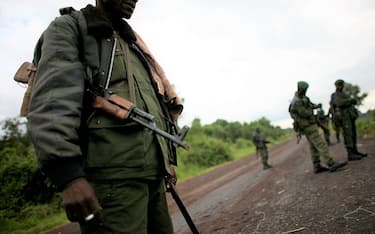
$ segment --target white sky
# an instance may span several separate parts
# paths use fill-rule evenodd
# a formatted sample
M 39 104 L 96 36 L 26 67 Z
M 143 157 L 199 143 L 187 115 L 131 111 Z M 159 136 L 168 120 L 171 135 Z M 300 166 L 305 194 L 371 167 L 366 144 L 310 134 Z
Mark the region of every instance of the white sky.
M 217 119 L 245 122 L 254 121 L 264 116 L 282 127 L 291 127 L 287 108 L 296 88 L 297 81 L 304 80 L 311 84 L 307 94 L 313 102 L 322 103 L 327 111 L 330 94 L 334 91 L 334 81 L 339 78 L 360 86 L 362 91 L 370 94 L 361 111 L 375 108 L 375 0 L 233 0 L 229 1 L 217 0 L 140 0 L 133 16 L 129 22 L 136 31 L 141 34 L 165 70 L 180 96 L 185 100 L 185 108 L 180 124 L 190 124 L 194 118 L 200 118 L 203 124 L 211 123 Z M 13 81 L 13 76 L 18 67 L 23 61 L 32 59 L 33 49 L 40 34 L 57 15 L 59 7 L 72 6 L 78 9 L 96 1 L 64 0 L 47 1 L 43 0 L 0 0 L 0 62 L 2 70 L 0 90 L 0 118 L 17 116 L 24 91 L 22 87 Z

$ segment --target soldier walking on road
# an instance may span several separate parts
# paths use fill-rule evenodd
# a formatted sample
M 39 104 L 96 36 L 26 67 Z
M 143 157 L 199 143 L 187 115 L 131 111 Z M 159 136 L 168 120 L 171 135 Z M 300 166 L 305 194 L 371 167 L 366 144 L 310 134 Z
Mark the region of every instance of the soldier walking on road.
M 305 135 L 309 143 L 312 160 L 314 167 L 314 172 L 317 173 L 323 172 L 328 170 L 331 172 L 333 172 L 347 164 L 347 162 L 339 163 L 334 161 L 330 156 L 328 147 L 319 133 L 319 129 L 317 125 L 316 120 L 314 116 L 314 109 L 321 108 L 321 104 L 313 104 L 310 100 L 306 95 L 307 90 L 309 86 L 307 82 L 299 81 L 297 87 L 297 91 L 289 107 L 289 111 L 291 115 L 294 120 L 294 129 L 300 134 Z M 327 167 L 321 166 L 321 158 L 325 161 Z
M 254 144 L 256 147 L 256 152 L 260 154 L 264 170 L 271 168 L 272 168 L 272 166 L 268 164 L 268 153 L 267 144 L 270 143 L 270 142 L 266 140 L 263 134 L 261 134 L 261 132 L 260 128 L 256 128 L 256 130 L 253 135 L 252 138 L 252 140 Z
M 92 105 L 92 92 L 96 91 L 105 98 L 115 93 L 118 97 L 131 102 L 139 109 L 152 116 L 157 126 L 163 131 L 173 135 L 177 118 L 182 110 L 182 105 L 162 69 L 154 58 L 141 38 L 130 26 L 127 21 L 132 15 L 138 0 L 96 0 L 96 6 L 88 5 L 79 11 L 69 8 L 60 9 L 62 16 L 56 18 L 44 32 L 35 50 L 34 62 L 38 67 L 28 117 L 28 128 L 42 171 L 48 176 L 61 192 L 64 206 L 68 219 L 73 222 L 79 222 L 82 233 L 154 233 L 173 234 L 173 227 L 167 207 L 165 177 L 175 183 L 176 150 L 173 144 L 160 136 L 130 120 L 121 121 Z M 120 114 L 120 109 L 117 105 L 113 112 Z
M 347 150 L 348 156 L 348 161 L 355 160 L 359 160 L 362 158 L 367 156 L 367 154 L 359 152 L 357 146 L 357 137 L 356 126 L 355 122 L 358 117 L 358 111 L 355 107 L 355 104 L 357 104 L 357 101 L 348 95 L 343 92 L 343 90 L 345 83 L 343 80 L 340 79 L 335 81 L 336 90 L 331 96 L 331 102 L 333 107 L 335 111 L 335 115 L 341 116 L 342 122 L 341 120 L 343 131 L 344 143 Z

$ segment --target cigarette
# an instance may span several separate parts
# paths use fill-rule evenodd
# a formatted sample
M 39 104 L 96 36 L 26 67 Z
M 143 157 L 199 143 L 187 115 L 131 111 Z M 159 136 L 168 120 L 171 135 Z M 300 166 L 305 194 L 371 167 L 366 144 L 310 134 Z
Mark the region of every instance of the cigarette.
M 89 221 L 93 219 L 94 218 L 94 214 L 89 214 L 89 215 L 85 217 L 85 221 Z

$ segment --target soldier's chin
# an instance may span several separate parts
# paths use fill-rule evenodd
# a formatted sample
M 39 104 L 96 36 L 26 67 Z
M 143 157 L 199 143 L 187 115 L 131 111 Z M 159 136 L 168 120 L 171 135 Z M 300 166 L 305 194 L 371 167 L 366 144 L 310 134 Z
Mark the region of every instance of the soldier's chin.
M 123 17 L 123 18 L 128 19 L 130 19 L 133 13 L 133 11 L 129 12 L 131 11 L 125 11 L 122 13 Z

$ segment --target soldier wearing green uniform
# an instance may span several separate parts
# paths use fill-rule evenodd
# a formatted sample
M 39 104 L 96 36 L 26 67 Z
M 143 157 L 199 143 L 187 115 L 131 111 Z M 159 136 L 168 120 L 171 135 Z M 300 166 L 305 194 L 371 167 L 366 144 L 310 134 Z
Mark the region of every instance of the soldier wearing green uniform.
M 268 153 L 267 144 L 270 143 L 270 142 L 266 140 L 263 134 L 261 134 L 260 128 L 256 128 L 256 129 L 252 137 L 252 140 L 254 144 L 256 147 L 256 152 L 260 154 L 264 170 L 271 168 L 272 168 L 272 166 L 268 164 Z
M 359 152 L 357 146 L 357 139 L 356 126 L 355 122 L 358 116 L 358 112 L 356 108 L 355 109 L 356 100 L 350 97 L 350 96 L 343 92 L 344 84 L 345 82 L 340 79 L 335 82 L 336 90 L 331 96 L 331 102 L 333 107 L 335 111 L 335 115 L 341 116 L 341 122 L 343 130 L 344 143 L 347 150 L 348 156 L 348 160 L 359 160 L 364 157 L 368 154 Z
M 312 160 L 314 167 L 314 172 L 317 173 L 323 172 L 329 170 L 331 173 L 342 167 L 346 165 L 346 162 L 342 163 L 336 162 L 330 157 L 328 147 L 319 133 L 319 129 L 314 116 L 314 109 L 321 108 L 321 104 L 313 104 L 310 100 L 306 95 L 306 92 L 309 86 L 307 82 L 303 81 L 299 81 L 297 87 L 297 91 L 289 107 L 289 110 L 294 121 L 294 126 L 295 130 L 301 134 L 305 135 L 309 143 Z M 327 167 L 321 166 L 321 158 L 325 161 Z
M 120 121 L 100 110 L 90 107 L 91 100 L 86 88 L 106 75 L 106 89 L 132 102 L 140 109 L 153 115 L 157 126 L 168 133 L 182 110 L 179 97 L 173 95 L 166 80 L 157 80 L 156 75 L 163 77 L 164 73 L 150 54 L 141 46 L 143 42 L 124 19 L 129 19 L 133 13 L 137 0 L 96 0 L 96 6 L 89 5 L 79 11 L 67 8 L 68 13 L 56 18 L 44 32 L 36 47 L 34 61 L 37 66 L 37 73 L 28 116 L 28 129 L 42 169 L 62 193 L 63 203 L 69 220 L 80 223 L 82 233 L 173 233 L 173 226 L 169 214 L 166 199 L 165 177 L 169 177 L 175 181 L 174 165 L 176 165 L 175 149 L 169 141 L 131 121 Z M 103 58 L 107 53 L 112 59 L 105 62 Z M 153 67 L 157 67 L 155 74 Z
M 325 115 L 324 111 L 321 107 L 317 112 L 316 119 L 317 117 L 317 122 L 320 128 L 322 129 L 325 141 L 326 141 L 327 145 L 331 145 L 330 137 L 329 120 L 329 116 L 327 115 Z

